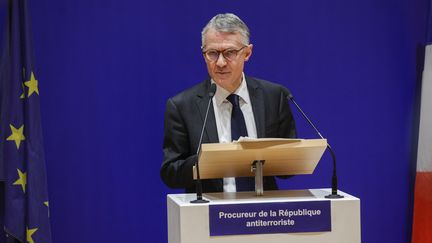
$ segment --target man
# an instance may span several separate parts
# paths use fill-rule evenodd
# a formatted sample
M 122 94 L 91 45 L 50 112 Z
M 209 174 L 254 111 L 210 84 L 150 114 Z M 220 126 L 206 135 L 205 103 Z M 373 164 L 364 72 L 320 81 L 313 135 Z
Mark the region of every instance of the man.
M 249 43 L 250 32 L 248 28 L 240 18 L 233 14 L 219 14 L 212 18 L 202 31 L 202 50 L 210 78 L 168 100 L 166 107 L 163 148 L 164 154 L 164 160 L 160 171 L 161 177 L 165 184 L 173 188 L 185 188 L 187 192 L 195 192 L 192 168 L 198 160 L 196 154 L 209 98 L 210 84 L 215 83 L 217 87 L 209 112 L 208 118 L 203 138 L 203 143 L 230 142 L 244 136 L 255 138 L 272 137 L 290 138 L 296 135 L 295 126 L 283 87 L 277 84 L 245 76 L 243 72 L 245 62 L 249 60 L 252 54 L 253 45 Z M 224 178 L 203 180 L 203 192 L 234 191 L 253 190 L 253 178 Z M 277 190 L 277 185 L 274 177 L 265 177 L 263 182 L 265 190 Z

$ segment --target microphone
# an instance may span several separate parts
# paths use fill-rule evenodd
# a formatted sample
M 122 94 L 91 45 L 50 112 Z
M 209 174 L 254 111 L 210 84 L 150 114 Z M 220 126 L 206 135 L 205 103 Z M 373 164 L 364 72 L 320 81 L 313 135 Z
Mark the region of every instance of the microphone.
M 338 189 L 337 175 L 336 166 L 336 157 L 334 152 L 328 142 L 327 144 L 327 148 L 329 151 L 332 157 L 333 163 L 332 186 L 331 194 L 330 194 L 324 197 L 326 198 L 335 199 L 339 199 L 344 197 L 342 196 L 337 193 Z M 297 110 L 299 110 L 302 115 L 313 128 L 317 134 L 318 134 L 321 139 L 325 139 L 324 138 L 317 128 L 307 116 L 300 107 L 295 100 L 291 92 L 285 87 L 283 87 L 283 91 L 285 94 L 287 99 L 288 99 L 296 106 Z
M 209 95 L 209 99 L 203 124 L 197 149 L 196 153 L 198 156 L 201 149 L 201 146 L 204 132 L 206 125 L 207 120 L 210 106 L 212 103 L 212 99 L 215 94 L 216 90 L 216 84 L 212 83 L 210 87 L 208 95 Z M 197 175 L 196 186 L 196 190 L 197 198 L 189 202 L 193 203 L 208 203 L 209 201 L 202 198 L 202 185 L 200 177 L 199 169 L 199 165 L 198 158 L 195 164 L 195 166 Z

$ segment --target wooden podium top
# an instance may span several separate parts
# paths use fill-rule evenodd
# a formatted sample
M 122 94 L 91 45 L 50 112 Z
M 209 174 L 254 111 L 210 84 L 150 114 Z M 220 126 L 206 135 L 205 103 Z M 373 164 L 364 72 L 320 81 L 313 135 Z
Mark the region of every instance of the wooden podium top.
M 244 141 L 229 143 L 220 143 L 202 144 L 199 160 L 200 174 L 201 179 L 219 178 L 228 177 L 253 177 L 254 173 L 251 170 L 252 163 L 256 160 L 265 160 L 263 171 L 264 176 L 308 174 L 312 174 L 327 145 L 327 139 L 273 139 L 265 138 L 263 139 L 248 139 Z

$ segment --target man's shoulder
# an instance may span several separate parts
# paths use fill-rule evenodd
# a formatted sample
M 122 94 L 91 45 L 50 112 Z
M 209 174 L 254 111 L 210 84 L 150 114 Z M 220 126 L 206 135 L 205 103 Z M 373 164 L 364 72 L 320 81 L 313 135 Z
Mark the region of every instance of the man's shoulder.
M 176 103 L 181 102 L 190 101 L 190 100 L 200 96 L 203 96 L 208 88 L 209 80 L 205 80 L 195 85 L 184 90 L 172 97 L 170 99 Z
M 284 89 L 284 88 L 285 87 L 280 84 L 270 81 L 254 77 L 248 76 L 245 77 L 248 84 L 249 85 L 254 88 L 260 88 L 271 91 L 279 91 L 279 92 Z

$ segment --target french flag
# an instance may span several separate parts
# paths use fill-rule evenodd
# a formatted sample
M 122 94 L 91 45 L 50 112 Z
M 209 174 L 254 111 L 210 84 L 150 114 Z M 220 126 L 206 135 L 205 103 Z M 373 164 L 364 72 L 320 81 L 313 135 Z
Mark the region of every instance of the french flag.
M 428 36 L 428 44 L 425 49 L 425 58 L 422 82 L 420 117 L 419 136 L 417 156 L 417 162 L 414 205 L 413 222 L 412 243 L 432 243 L 432 1 L 429 15 Z

